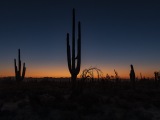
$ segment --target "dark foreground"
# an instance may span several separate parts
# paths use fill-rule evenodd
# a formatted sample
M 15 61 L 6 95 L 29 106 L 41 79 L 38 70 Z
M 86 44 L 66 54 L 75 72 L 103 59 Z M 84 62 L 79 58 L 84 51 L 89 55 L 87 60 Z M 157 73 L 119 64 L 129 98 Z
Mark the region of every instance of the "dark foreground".
M 18 83 L 14 81 L 9 81 L 7 82 L 0 82 L 0 120 L 160 120 L 160 86 L 156 85 L 153 81 L 143 81 L 135 83 L 135 88 L 128 82 L 124 82 L 116 83 L 104 81 L 98 82 L 91 82 L 83 84 L 78 84 L 77 91 L 71 96 L 71 87 L 69 82 L 55 82 L 51 81 L 31 82 L 22 82 Z

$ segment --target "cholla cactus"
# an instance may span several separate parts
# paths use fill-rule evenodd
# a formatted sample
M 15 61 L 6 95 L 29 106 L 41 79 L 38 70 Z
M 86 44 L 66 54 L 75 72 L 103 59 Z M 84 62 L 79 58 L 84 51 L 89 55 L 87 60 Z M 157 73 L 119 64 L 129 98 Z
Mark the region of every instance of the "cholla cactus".
M 24 79 L 26 70 L 25 63 L 23 63 L 23 67 L 22 74 L 21 73 L 21 66 L 20 53 L 20 49 L 18 49 L 18 68 L 16 64 L 16 59 L 14 59 L 15 73 L 15 77 L 17 81 L 22 81 Z

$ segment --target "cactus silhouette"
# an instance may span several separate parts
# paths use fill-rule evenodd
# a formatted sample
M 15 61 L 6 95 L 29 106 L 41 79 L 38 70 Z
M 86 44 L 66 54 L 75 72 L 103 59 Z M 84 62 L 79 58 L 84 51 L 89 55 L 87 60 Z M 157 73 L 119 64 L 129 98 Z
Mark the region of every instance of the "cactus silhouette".
M 160 82 L 160 72 L 154 72 L 155 77 L 155 81 L 158 82 Z
M 77 78 L 77 74 L 78 75 L 80 71 L 81 61 L 81 24 L 82 23 L 78 22 L 78 33 L 77 48 L 77 57 L 75 54 L 75 9 L 73 9 L 72 18 L 72 54 L 71 51 L 69 40 L 69 33 L 67 33 L 67 54 L 68 68 L 71 75 L 71 80 L 73 87 L 72 85 L 73 89 L 75 87 L 75 83 Z
M 117 83 L 119 79 L 118 73 L 114 68 L 115 75 L 115 79 Z
M 134 84 L 135 80 L 135 74 L 133 65 L 129 65 L 131 66 L 130 74 L 130 78 L 131 82 L 133 82 Z
M 15 73 L 15 77 L 17 81 L 22 81 L 24 79 L 26 70 L 25 63 L 23 63 L 23 67 L 22 74 L 21 73 L 21 64 L 20 53 L 20 49 L 18 49 L 18 68 L 16 64 L 16 59 L 14 59 Z

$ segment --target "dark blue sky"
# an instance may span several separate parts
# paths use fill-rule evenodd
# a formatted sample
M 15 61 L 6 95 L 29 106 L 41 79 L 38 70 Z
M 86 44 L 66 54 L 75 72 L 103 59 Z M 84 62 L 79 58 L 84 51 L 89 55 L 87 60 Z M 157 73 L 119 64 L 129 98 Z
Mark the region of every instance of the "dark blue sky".
M 26 76 L 68 76 L 69 74 L 67 66 L 66 51 L 66 34 L 67 32 L 71 33 L 72 8 L 76 8 L 76 21 L 81 21 L 82 25 L 82 65 L 81 70 L 92 66 L 100 68 L 105 74 L 108 73 L 112 76 L 114 73 L 113 69 L 116 69 L 120 76 L 124 77 L 129 75 L 130 68 L 130 64 L 134 65 L 137 77 L 141 73 L 146 76 L 153 76 L 153 72 L 160 69 L 160 57 L 159 53 L 160 49 L 160 3 L 153 1 L 146 2 L 136 1 L 130 1 L 126 2 L 120 1 L 96 0 L 66 0 L 68 1 L 61 0 L 45 1 L 39 0 L 35 1 L 21 0 L 6 0 L 0 2 L 0 72 L 0 76 L 14 75 L 13 59 L 17 57 L 17 49 L 20 48 L 22 55 L 22 62 L 26 62 L 27 70 Z

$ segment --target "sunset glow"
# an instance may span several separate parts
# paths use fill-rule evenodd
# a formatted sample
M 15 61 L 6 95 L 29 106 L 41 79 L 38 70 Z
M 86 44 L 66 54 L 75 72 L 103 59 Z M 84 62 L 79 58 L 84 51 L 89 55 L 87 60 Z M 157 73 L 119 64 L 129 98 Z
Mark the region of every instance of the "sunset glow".
M 49 67 L 41 67 L 35 66 L 38 68 L 29 67 L 26 72 L 26 77 L 70 77 L 70 74 L 67 67 L 65 66 L 67 68 L 61 67 L 62 68 L 58 67 L 55 68 L 54 66 L 53 68 Z M 103 73 L 103 77 L 107 76 L 105 75 L 107 74 L 111 76 L 115 76 L 114 69 L 117 71 L 120 78 L 127 78 L 127 79 L 129 78 L 130 68 L 129 66 L 123 67 L 121 67 L 117 68 L 119 67 L 113 68 L 114 67 L 109 67 L 105 66 L 107 67 L 96 67 L 99 68 Z M 142 77 L 149 78 L 147 77 L 152 78 L 154 77 L 154 70 L 156 69 L 149 67 L 151 68 L 142 69 L 138 67 L 137 68 L 135 67 L 136 78 L 137 76 L 140 80 L 140 72 L 142 75 Z M 3 70 L 3 72 L 1 72 L 1 77 L 15 76 L 13 75 L 15 75 L 13 65 L 11 70 L 10 68 Z M 92 66 L 84 66 L 86 67 L 82 67 L 82 69 L 79 74 L 78 77 L 80 77 L 80 74 L 81 76 L 83 70 L 86 69 L 90 68 Z M 96 74 L 95 72 L 95 76 L 96 78 Z M 94 67 L 93 65 L 92 67 Z
M 71 76 L 69 72 L 67 63 L 66 38 L 67 33 L 72 33 L 72 9 L 75 8 L 76 18 L 76 41 L 77 39 L 78 20 L 82 23 L 81 27 L 82 41 L 82 46 L 81 55 L 82 60 L 81 65 L 81 70 L 78 76 L 79 77 L 84 69 L 91 67 L 96 67 L 102 70 L 104 78 L 108 74 L 114 76 L 114 69 L 117 71 L 120 78 L 129 78 L 130 69 L 130 65 L 133 64 L 137 78 L 140 78 L 140 72 L 144 78 L 154 77 L 154 72 L 160 70 L 160 55 L 157 54 L 160 50 L 159 44 L 160 42 L 160 14 L 159 16 L 160 10 L 158 4 L 134 2 L 130 3 L 129 1 L 124 3 L 118 2 L 110 2 L 106 1 L 100 2 L 96 1 L 92 1 L 92 5 L 89 1 L 74 1 L 68 2 L 59 0 L 61 1 L 46 1 L 45 4 L 42 2 L 23 2 L 21 1 L 17 2 L 11 1 L 2 3 L 0 7 L 2 11 L 0 22 L 0 33 L 1 31 L 0 40 L 1 40 L 0 47 L 0 77 L 15 76 L 14 65 L 14 58 L 17 59 L 18 55 L 17 50 L 21 48 L 21 59 L 22 63 L 25 62 L 26 66 L 26 77 L 69 77 Z M 71 41 L 71 34 L 70 36 L 70 43 Z

